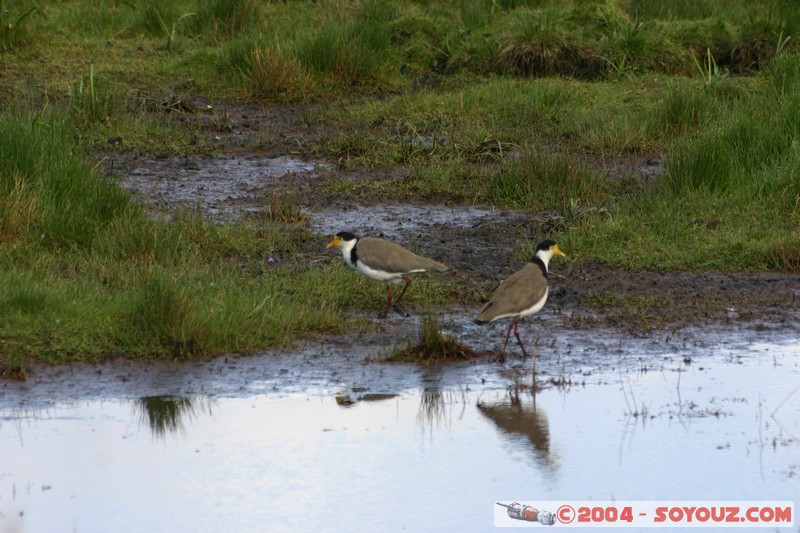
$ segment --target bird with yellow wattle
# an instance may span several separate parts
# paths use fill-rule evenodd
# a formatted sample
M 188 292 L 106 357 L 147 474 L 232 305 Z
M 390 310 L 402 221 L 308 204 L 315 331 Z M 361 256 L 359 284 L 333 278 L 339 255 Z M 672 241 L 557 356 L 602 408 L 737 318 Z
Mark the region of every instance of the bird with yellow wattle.
M 504 343 L 499 355 L 499 360 L 504 360 L 506 348 L 512 328 L 524 355 L 528 357 L 518 331 L 517 326 L 520 318 L 537 313 L 542 309 L 547 300 L 549 290 L 548 279 L 548 264 L 553 255 L 567 257 L 553 240 L 544 240 L 537 245 L 534 256 L 527 265 L 504 280 L 500 284 L 494 291 L 490 299 L 481 309 L 475 320 L 479 325 L 505 318 L 514 318 L 509 325 Z M 536 355 L 535 346 L 533 349 L 533 371 L 535 375 Z
M 398 305 L 411 284 L 410 274 L 428 271 L 444 272 L 449 269 L 446 265 L 418 255 L 396 243 L 376 237 L 369 237 L 359 238 L 349 232 L 338 232 L 326 248 L 338 248 L 341 252 L 346 263 L 369 278 L 387 284 L 387 303 L 384 313 L 384 319 L 388 316 L 393 301 L 392 284 L 406 282 L 404 287 L 394 302 L 394 307 L 398 314 L 404 315 Z

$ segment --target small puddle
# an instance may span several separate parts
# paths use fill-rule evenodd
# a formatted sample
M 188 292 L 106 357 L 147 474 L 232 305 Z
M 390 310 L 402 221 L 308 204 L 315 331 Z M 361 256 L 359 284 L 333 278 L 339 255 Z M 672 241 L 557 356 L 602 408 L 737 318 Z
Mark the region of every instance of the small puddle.
M 205 215 L 218 220 L 235 220 L 244 213 L 264 210 L 273 192 L 293 191 L 302 188 L 318 178 L 317 169 L 325 163 L 301 160 L 290 156 L 271 157 L 252 155 L 232 157 L 181 157 L 146 160 L 125 175 L 122 183 L 147 204 L 171 212 L 179 208 L 199 208 Z M 434 226 L 446 226 L 451 229 L 471 228 L 486 223 L 510 226 L 523 223 L 526 217 L 520 213 L 469 206 L 454 207 L 400 203 L 387 203 L 364 206 L 348 204 L 318 209 L 306 208 L 312 231 L 326 235 L 347 229 L 363 235 L 390 235 L 403 243 L 408 236 L 428 231 Z
M 252 155 L 232 157 L 202 157 L 196 156 L 147 161 L 127 174 L 123 182 L 126 187 L 135 191 L 145 202 L 172 210 L 179 207 L 200 208 L 205 214 L 214 218 L 235 219 L 244 212 L 262 210 L 268 196 L 274 190 L 281 191 L 316 178 L 317 164 L 288 156 L 269 157 Z
M 424 367 L 421 378 L 389 390 L 354 386 L 349 376 L 309 386 L 299 393 L 295 386 L 281 388 L 276 374 L 241 394 L 173 394 L 147 386 L 136 396 L 57 400 L 44 407 L 34 386 L 28 394 L 0 389 L 0 518 L 5 531 L 338 531 L 492 531 L 496 501 L 553 500 L 723 500 L 794 501 L 797 511 L 800 468 L 800 340 L 779 344 L 756 343 L 717 350 L 711 355 L 684 360 L 674 357 L 658 371 L 614 370 L 579 376 L 567 386 L 546 388 L 534 396 L 509 381 L 448 380 L 449 367 Z M 371 373 L 387 371 L 419 375 L 419 367 L 372 364 Z
M 445 226 L 451 230 L 455 229 L 472 228 L 484 223 L 511 225 L 521 223 L 525 220 L 525 215 L 509 211 L 501 211 L 471 206 L 452 207 L 437 205 L 386 203 L 366 206 L 350 205 L 345 208 L 310 210 L 309 214 L 312 220 L 310 226 L 312 231 L 325 235 L 348 229 L 361 235 L 377 236 L 383 234 L 403 243 L 405 237 L 417 234 L 428 234 L 434 226 Z

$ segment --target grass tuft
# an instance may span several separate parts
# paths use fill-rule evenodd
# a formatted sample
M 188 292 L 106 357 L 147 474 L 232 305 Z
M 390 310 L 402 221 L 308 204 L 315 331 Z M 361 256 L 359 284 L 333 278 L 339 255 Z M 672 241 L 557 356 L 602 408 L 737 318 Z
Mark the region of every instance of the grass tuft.
M 115 113 L 118 106 L 118 98 L 107 90 L 104 86 L 100 84 L 95 76 L 95 69 L 93 63 L 89 68 L 88 76 L 80 78 L 69 90 L 71 109 L 76 126 L 80 129 L 84 129 L 90 124 L 96 122 L 108 122 Z
M 0 378 L 8 379 L 18 381 L 24 381 L 27 379 L 27 375 L 26 371 L 24 367 L 20 365 L 9 364 L 9 365 L 0 364 Z
M 284 54 L 279 46 L 269 46 L 253 49 L 247 65 L 247 71 L 250 84 L 250 93 L 256 101 L 301 101 L 306 99 L 306 88 L 310 83 L 309 74 L 302 68 L 298 59 Z
M 515 159 L 507 160 L 492 182 L 489 195 L 493 203 L 536 211 L 557 210 L 567 210 L 572 203 L 594 203 L 603 196 L 604 182 L 583 163 L 574 157 L 563 153 L 550 154 L 541 152 L 537 152 Z
M 257 213 L 253 215 L 255 219 L 287 224 L 292 223 L 305 222 L 309 220 L 308 215 L 303 212 L 301 208 L 293 199 L 290 193 L 276 191 L 274 187 L 267 196 L 266 206 Z
M 18 9 L 14 6 L 15 2 L 8 0 L 0 0 L 0 51 L 8 51 L 26 44 L 30 39 L 28 27 L 28 19 L 40 9 L 36 5 Z
M 172 356 L 178 358 L 188 357 L 202 352 L 203 327 L 198 320 L 198 313 L 194 308 L 191 300 L 178 281 L 168 273 L 160 270 L 154 270 L 148 274 L 136 291 L 124 322 L 136 331 L 137 335 L 145 339 L 150 339 Z
M 421 363 L 425 364 L 432 363 L 450 362 L 474 358 L 477 354 L 470 348 L 442 333 L 439 318 L 431 315 L 427 315 L 422 318 L 418 343 L 392 353 L 387 359 L 388 361 Z
M 196 15 L 192 22 L 192 28 L 195 35 L 208 34 L 215 40 L 225 36 L 238 34 L 257 27 L 264 23 L 266 7 L 262 0 L 200 0 Z
M 591 79 L 597 78 L 605 73 L 608 64 L 595 54 L 591 46 L 562 27 L 566 24 L 564 14 L 552 11 L 533 11 L 521 10 L 517 14 L 510 30 L 501 36 L 501 40 L 495 61 L 497 70 L 517 76 L 534 77 L 547 76 L 556 74 Z
M 772 249 L 768 250 L 766 260 L 769 269 L 787 272 L 800 272 L 800 234 L 795 233 L 788 237 L 782 242 L 777 243 Z
M 70 128 L 62 118 L 55 116 L 17 115 L 0 115 L 0 175 L 10 177 L 0 181 L 0 202 L 11 209 L 0 215 L 5 233 L 15 233 L 26 238 L 34 238 L 45 244 L 76 246 L 86 246 L 92 243 L 99 230 L 114 220 L 136 216 L 137 209 L 132 203 L 128 194 L 115 184 L 97 177 L 91 170 L 87 161 L 74 147 Z

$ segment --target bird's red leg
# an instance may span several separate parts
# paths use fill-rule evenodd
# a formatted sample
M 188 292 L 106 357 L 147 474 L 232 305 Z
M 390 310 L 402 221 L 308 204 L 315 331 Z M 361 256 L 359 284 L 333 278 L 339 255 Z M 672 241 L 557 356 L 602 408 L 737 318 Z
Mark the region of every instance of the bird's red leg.
M 527 352 L 526 352 L 518 331 L 517 326 L 518 320 L 519 322 L 519 317 L 516 317 L 513 323 L 514 325 L 514 332 L 520 346 L 525 357 L 529 357 L 528 356 Z
M 395 301 L 394 305 L 395 309 L 400 315 L 405 316 L 401 309 L 399 307 L 399 303 L 411 283 L 412 279 L 403 273 L 402 278 L 406 283 L 403 289 L 398 297 Z
M 500 353 L 499 358 L 500 362 L 505 360 L 505 352 L 512 328 L 515 327 L 520 317 L 515 317 L 509 325 L 506 338 Z
M 389 309 L 391 308 L 392 298 L 392 292 L 391 285 L 387 285 L 387 303 L 384 314 L 384 318 L 385 320 L 388 316 Z

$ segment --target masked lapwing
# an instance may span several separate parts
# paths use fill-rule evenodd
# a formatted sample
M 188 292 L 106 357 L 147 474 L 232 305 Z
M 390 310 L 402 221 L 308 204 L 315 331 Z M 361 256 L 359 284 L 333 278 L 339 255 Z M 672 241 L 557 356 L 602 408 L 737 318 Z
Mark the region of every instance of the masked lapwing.
M 524 355 L 528 357 L 516 326 L 521 318 L 536 313 L 542 309 L 548 297 L 548 267 L 550 259 L 555 255 L 566 256 L 553 240 L 545 240 L 537 245 L 535 253 L 531 261 L 523 268 L 502 281 L 494 291 L 490 299 L 483 307 L 474 322 L 482 324 L 505 318 L 513 318 L 508 328 L 506 338 L 499 356 L 500 361 L 504 360 L 505 352 L 512 328 Z M 535 373 L 536 353 L 533 346 L 534 373 Z
M 399 303 L 411 283 L 410 274 L 430 271 L 443 272 L 449 270 L 446 265 L 418 255 L 395 243 L 380 238 L 370 237 L 359 238 L 348 232 L 338 232 L 326 248 L 336 247 L 340 250 L 346 263 L 370 279 L 382 282 L 387 285 L 387 303 L 383 318 L 386 318 L 391 307 L 393 295 L 391 285 L 405 281 L 405 285 L 394 303 L 394 308 L 399 314 L 403 314 L 399 307 Z

